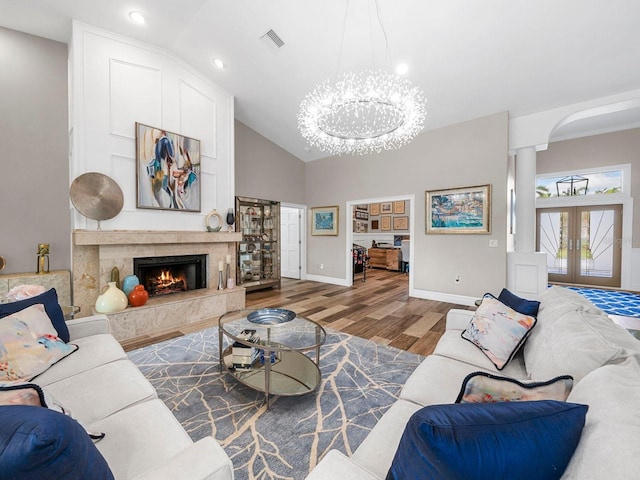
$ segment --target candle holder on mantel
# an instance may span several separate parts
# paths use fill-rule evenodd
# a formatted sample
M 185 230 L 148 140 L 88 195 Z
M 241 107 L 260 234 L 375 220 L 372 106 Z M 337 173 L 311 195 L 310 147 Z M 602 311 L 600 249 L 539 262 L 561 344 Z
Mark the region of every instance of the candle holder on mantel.
M 231 289 L 235 287 L 235 283 L 234 279 L 231 275 L 231 256 L 227 254 L 226 259 L 226 271 L 227 285 L 227 289 Z
M 223 267 L 223 263 L 221 260 L 219 263 L 218 274 L 219 272 L 218 279 L 218 284 L 217 289 L 220 290 L 224 290 L 224 278 Z
M 37 270 L 36 274 L 42 274 L 49 273 L 49 244 L 41 243 L 43 244 L 38 244 Z

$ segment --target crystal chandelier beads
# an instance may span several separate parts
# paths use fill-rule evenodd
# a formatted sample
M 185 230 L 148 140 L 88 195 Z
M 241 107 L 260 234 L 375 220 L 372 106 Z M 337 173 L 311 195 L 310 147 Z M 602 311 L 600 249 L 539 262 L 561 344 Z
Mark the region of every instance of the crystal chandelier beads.
M 303 137 L 313 146 L 332 155 L 378 153 L 383 150 L 400 148 L 411 140 L 422 130 L 426 113 L 425 105 L 426 101 L 421 91 L 407 80 L 384 71 L 367 71 L 357 74 L 348 72 L 335 82 L 325 81 L 308 94 L 302 102 L 298 116 L 298 126 Z

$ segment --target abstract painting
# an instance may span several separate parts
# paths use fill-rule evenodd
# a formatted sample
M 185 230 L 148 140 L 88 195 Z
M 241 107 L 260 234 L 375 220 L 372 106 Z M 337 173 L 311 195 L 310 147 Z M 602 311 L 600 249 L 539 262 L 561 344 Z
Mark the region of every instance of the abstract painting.
M 201 212 L 200 141 L 161 129 L 136 122 L 136 167 L 137 189 L 137 208 Z

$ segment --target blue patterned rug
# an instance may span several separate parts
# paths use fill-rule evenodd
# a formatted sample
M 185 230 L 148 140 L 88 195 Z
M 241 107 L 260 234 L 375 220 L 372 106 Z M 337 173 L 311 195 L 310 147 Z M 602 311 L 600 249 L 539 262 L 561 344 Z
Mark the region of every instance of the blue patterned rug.
M 590 288 L 570 287 L 566 287 L 579 293 L 588 299 L 599 308 L 608 314 L 632 317 L 640 318 L 640 294 L 620 291 L 609 290 Z
M 159 396 L 172 411 L 194 441 L 209 435 L 215 436 L 233 461 L 236 479 L 303 479 L 328 450 L 335 448 L 349 455 L 356 449 L 382 415 L 396 399 L 404 382 L 421 361 L 423 357 L 327 328 L 327 340 L 321 349 L 322 381 L 317 391 L 300 397 L 273 397 L 270 410 L 266 410 L 263 395 L 239 383 L 229 374 L 219 372 L 217 327 L 205 330 L 132 351 L 128 355 L 155 387 Z

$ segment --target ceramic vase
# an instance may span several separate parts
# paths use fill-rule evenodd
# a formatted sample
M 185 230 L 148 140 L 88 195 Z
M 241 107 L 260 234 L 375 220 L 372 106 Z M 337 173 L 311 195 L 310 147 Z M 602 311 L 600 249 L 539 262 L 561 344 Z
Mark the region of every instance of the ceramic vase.
M 148 292 L 144 288 L 144 286 L 139 284 L 135 286 L 129 294 L 128 299 L 130 304 L 135 307 L 141 306 L 145 304 L 148 300 L 149 296 Z
M 123 292 L 128 296 L 134 288 L 134 287 L 140 283 L 139 278 L 135 275 L 129 275 L 123 280 L 122 287 Z
M 128 304 L 128 300 L 123 291 L 116 287 L 116 282 L 109 282 L 107 287 L 98 298 L 95 305 L 96 312 L 101 313 L 114 313 L 125 309 Z

